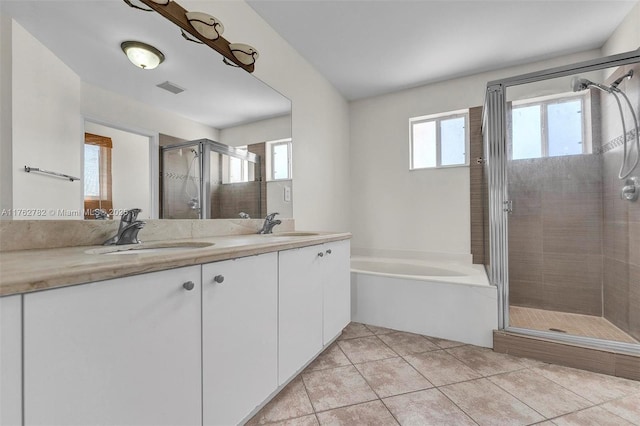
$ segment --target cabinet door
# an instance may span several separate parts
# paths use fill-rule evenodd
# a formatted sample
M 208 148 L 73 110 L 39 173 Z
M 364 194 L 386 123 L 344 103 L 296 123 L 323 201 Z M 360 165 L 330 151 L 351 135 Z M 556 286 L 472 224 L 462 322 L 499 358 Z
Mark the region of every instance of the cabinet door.
M 20 295 L 0 297 L 0 425 L 22 425 L 22 379 L 21 375 L 22 367 L 22 333 L 21 318 L 22 314 L 21 307 L 22 303 Z
M 324 256 L 323 247 L 319 245 L 284 251 L 279 252 L 279 384 L 283 383 L 322 349 L 323 343 L 322 335 L 323 331 L 322 318 L 322 289 L 321 266 Z
M 323 344 L 326 344 L 340 334 L 343 329 L 350 322 L 351 316 L 351 312 L 350 297 L 351 293 L 350 286 L 350 244 L 349 240 L 345 240 L 324 244 L 323 246 L 325 253 L 323 263 Z
M 24 296 L 24 384 L 25 424 L 104 425 L 201 425 L 201 311 L 200 266 L 183 268 L 28 294 Z M 196 284 L 190 292 L 182 284 L 189 281 Z
M 203 265 L 203 425 L 236 425 L 277 388 L 277 323 L 278 319 L 277 280 L 277 252 L 263 255 Z

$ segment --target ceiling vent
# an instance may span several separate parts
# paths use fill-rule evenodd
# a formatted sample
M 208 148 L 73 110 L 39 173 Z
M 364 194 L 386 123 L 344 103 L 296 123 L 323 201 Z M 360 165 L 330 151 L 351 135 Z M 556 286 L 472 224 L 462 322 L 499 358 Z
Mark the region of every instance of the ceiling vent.
M 168 91 L 174 94 L 178 94 L 186 90 L 175 84 L 168 81 L 164 81 L 166 82 L 156 85 L 160 88 Z

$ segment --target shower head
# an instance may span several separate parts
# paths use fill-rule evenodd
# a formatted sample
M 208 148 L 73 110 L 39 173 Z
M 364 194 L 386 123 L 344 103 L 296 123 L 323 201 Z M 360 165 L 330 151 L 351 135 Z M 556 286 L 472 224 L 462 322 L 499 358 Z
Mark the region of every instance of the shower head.
M 590 81 L 576 76 L 571 81 L 572 90 L 575 92 L 585 90 L 589 87 Z
M 629 70 L 627 73 L 620 77 L 611 84 L 611 86 L 613 89 L 617 89 L 618 85 L 622 83 L 621 82 L 628 78 L 629 79 L 631 79 L 633 75 L 633 70 Z
M 583 78 L 576 77 L 572 78 L 571 84 L 573 91 L 576 92 L 588 89 L 589 88 L 596 88 L 605 92 L 610 93 L 614 90 L 612 87 L 607 86 L 597 83 L 591 81 Z
M 198 150 L 197 152 L 196 150 L 192 148 L 192 149 L 189 150 L 194 154 L 194 158 L 199 156 Z

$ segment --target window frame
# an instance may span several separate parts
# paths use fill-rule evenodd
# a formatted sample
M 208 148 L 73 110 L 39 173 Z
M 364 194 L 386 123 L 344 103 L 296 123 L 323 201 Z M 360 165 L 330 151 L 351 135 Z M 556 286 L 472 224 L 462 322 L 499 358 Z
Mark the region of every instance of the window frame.
M 243 160 L 243 159 L 231 156 L 228 156 L 227 177 L 227 181 L 226 183 L 230 184 L 241 183 L 245 183 L 249 181 L 247 164 L 247 160 Z M 232 161 L 236 160 L 239 161 L 240 169 L 239 171 L 240 175 L 240 180 L 232 180 L 232 172 L 231 174 L 232 166 Z
M 589 92 L 585 93 L 566 92 L 553 95 L 520 100 L 516 100 L 509 102 L 509 113 L 511 117 L 509 121 L 509 127 L 508 135 L 509 141 L 508 160 L 515 161 L 581 155 L 587 155 L 592 153 L 591 124 L 591 98 Z M 582 118 L 581 134 L 582 132 L 582 153 L 549 156 L 549 144 L 548 107 L 550 105 L 570 102 L 579 99 Z M 513 109 L 528 107 L 535 105 L 540 105 L 541 147 L 541 156 L 513 159 Z
M 269 161 L 268 166 L 267 181 L 284 181 L 292 179 L 292 138 L 285 138 L 266 142 L 266 147 L 268 154 Z M 287 170 L 288 178 L 275 178 L 274 176 L 275 168 L 273 167 L 274 161 L 274 147 L 280 145 L 287 145 Z
M 469 126 L 469 110 L 460 110 L 409 118 L 409 148 L 410 152 L 409 159 L 409 171 L 452 168 L 469 166 L 470 137 Z M 441 129 L 440 122 L 457 118 L 464 118 L 465 148 L 464 156 L 465 158 L 464 163 L 453 164 L 449 165 L 442 165 L 441 151 L 442 152 L 441 146 L 442 142 L 441 137 Z M 421 124 L 428 122 L 435 122 L 436 134 L 436 166 L 414 167 L 414 134 L 413 130 L 415 124 Z

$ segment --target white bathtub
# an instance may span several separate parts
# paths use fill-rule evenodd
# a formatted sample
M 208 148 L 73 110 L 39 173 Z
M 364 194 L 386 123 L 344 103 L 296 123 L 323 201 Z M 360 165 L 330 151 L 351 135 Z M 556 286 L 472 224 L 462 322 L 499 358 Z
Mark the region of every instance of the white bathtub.
M 492 348 L 492 334 L 498 323 L 497 289 L 489 284 L 483 266 L 460 263 L 364 257 L 351 257 L 352 320 L 378 326 L 422 334 Z

